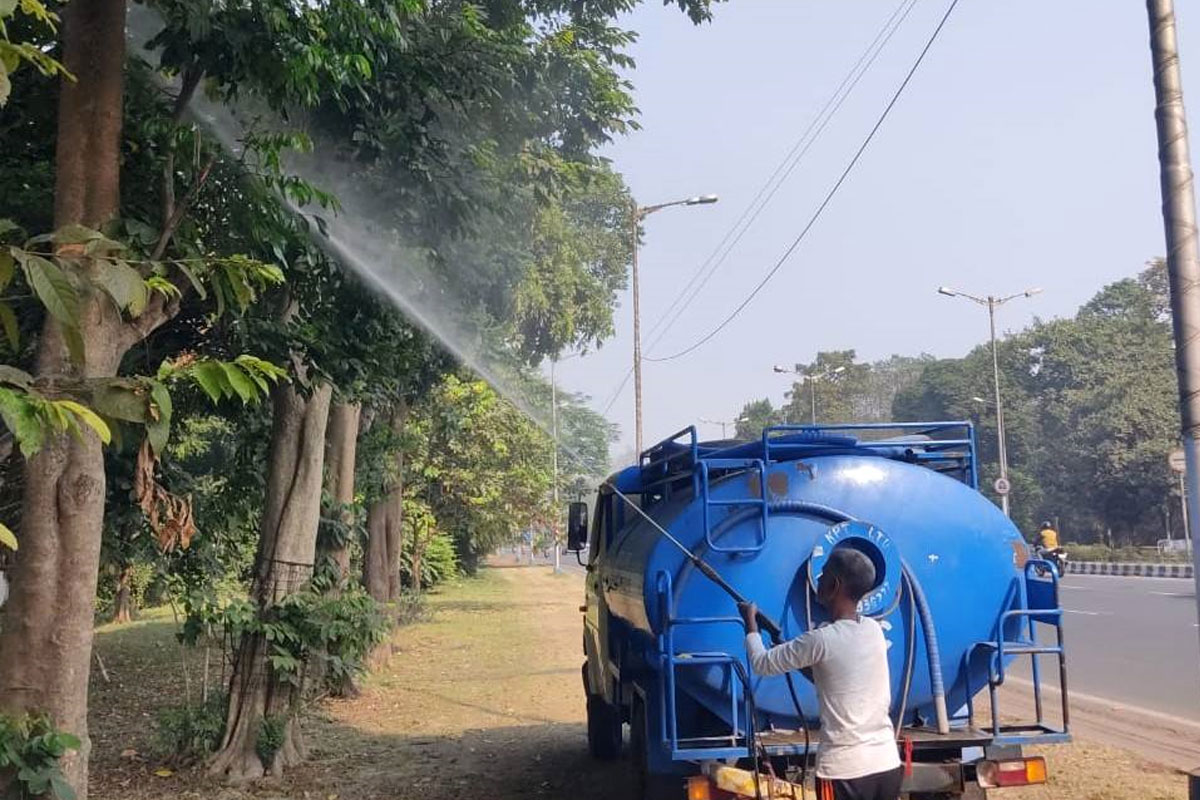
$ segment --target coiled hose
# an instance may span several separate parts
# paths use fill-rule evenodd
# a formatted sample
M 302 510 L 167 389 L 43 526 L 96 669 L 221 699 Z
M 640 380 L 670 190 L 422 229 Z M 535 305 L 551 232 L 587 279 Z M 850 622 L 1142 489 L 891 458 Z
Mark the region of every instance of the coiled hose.
M 915 601 L 925 639 L 938 734 L 949 734 L 949 724 L 938 641 L 931 611 L 921 584 L 906 562 L 901 558 L 903 575 Z

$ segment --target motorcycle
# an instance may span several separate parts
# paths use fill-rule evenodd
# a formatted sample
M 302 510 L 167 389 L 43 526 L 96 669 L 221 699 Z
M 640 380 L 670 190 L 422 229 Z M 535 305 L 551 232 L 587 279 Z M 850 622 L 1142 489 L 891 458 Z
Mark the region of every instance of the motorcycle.
M 1055 567 L 1060 577 L 1067 575 L 1068 554 L 1062 547 L 1051 549 L 1036 547 L 1036 554 L 1038 558 L 1052 563 Z

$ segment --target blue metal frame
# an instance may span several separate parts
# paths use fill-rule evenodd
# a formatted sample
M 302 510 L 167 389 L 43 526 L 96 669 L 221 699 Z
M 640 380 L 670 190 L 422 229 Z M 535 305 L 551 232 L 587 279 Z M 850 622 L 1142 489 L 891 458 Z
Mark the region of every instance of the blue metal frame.
M 814 443 L 819 442 L 819 435 L 839 432 L 852 433 L 856 431 L 914 431 L 925 435 L 943 432 L 961 432 L 957 438 L 914 441 L 895 440 L 857 441 L 855 447 L 871 450 L 892 449 L 910 444 L 921 452 L 914 451 L 913 455 L 917 462 L 949 462 L 957 464 L 964 472 L 967 484 L 978 491 L 978 474 L 976 442 L 973 423 L 966 421 L 857 423 L 813 425 L 795 424 L 782 424 L 764 428 L 762 435 L 763 457 L 768 462 L 773 461 L 770 454 L 772 434 L 789 432 L 814 434 Z M 946 452 L 957 448 L 966 448 L 966 452 L 958 455 Z
M 1031 559 L 1025 563 L 1019 601 L 1020 607 L 1006 611 L 999 618 L 996 641 L 978 642 L 969 649 L 965 657 L 969 661 L 978 649 L 988 652 L 988 686 L 992 717 L 990 731 L 996 744 L 1055 743 L 1070 741 L 1068 696 L 1066 681 L 1066 667 L 1061 605 L 1058 599 L 1059 573 L 1050 561 Z M 1024 655 L 1030 656 L 1036 720 L 1032 725 L 1001 725 L 997 688 L 1004 683 L 1006 676 L 1006 657 Z M 1051 727 L 1045 720 L 1041 690 L 1039 655 L 1054 655 L 1058 658 L 1062 721 L 1062 728 Z M 1053 626 L 1056 634 L 1056 644 L 1044 644 L 1039 641 L 1036 626 L 1039 622 Z M 1024 629 L 1016 640 L 1006 641 L 1005 631 L 1010 620 L 1017 620 Z M 1051 590 L 1046 593 L 1038 592 L 1032 601 L 1028 588 L 1030 580 L 1050 583 Z M 974 717 L 973 688 L 969 682 L 970 670 L 964 670 L 967 677 L 967 702 L 968 720 Z
M 754 722 L 749 701 L 750 689 L 744 685 L 739 704 L 738 685 L 749 672 L 741 657 L 722 652 L 676 654 L 674 646 L 674 627 L 683 625 L 732 624 L 740 627 L 743 623 L 740 617 L 675 617 L 671 576 L 665 570 L 656 574 L 656 584 L 662 616 L 660 630 L 657 640 L 659 665 L 658 675 L 659 693 L 660 744 L 667 746 L 672 761 L 688 761 L 710 759 L 740 758 L 749 756 Z M 731 730 L 728 738 L 729 746 L 686 747 L 681 745 L 698 741 L 680 738 L 676 705 L 676 667 L 723 665 L 728 666 L 731 710 Z M 707 738 L 702 741 L 718 741 L 727 737 Z M 734 669 L 734 663 L 743 663 L 743 670 Z M 745 720 L 744 730 L 739 730 L 739 719 Z
M 762 550 L 766 541 L 769 513 L 769 503 L 766 465 L 762 459 L 740 459 L 702 458 L 695 467 L 698 473 L 702 500 L 702 518 L 707 546 L 714 552 L 734 554 L 753 554 Z M 711 520 L 711 510 L 713 506 L 737 507 L 742 506 L 758 506 L 761 514 L 759 533 L 752 545 L 745 547 L 727 547 L 718 545 L 711 537 L 713 526 Z M 725 499 L 712 499 L 710 495 L 710 469 L 757 470 L 759 477 L 759 497 Z

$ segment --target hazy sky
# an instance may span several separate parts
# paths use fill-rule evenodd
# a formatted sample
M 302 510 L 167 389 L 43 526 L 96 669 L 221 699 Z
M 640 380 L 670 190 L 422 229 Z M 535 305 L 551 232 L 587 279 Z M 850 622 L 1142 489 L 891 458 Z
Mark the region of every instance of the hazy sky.
M 857 168 L 810 234 L 761 295 L 713 341 L 683 359 L 644 367 L 645 436 L 648 444 L 703 417 L 732 420 L 746 401 L 767 396 L 778 405 L 791 383 L 770 367 L 809 361 L 818 350 L 854 348 L 864 360 L 896 353 L 960 356 L 987 336 L 986 312 L 975 305 L 935 294 L 942 283 L 977 294 L 1005 294 L 1040 285 L 1044 294 L 1003 307 L 999 326 L 1015 331 L 1039 317 L 1067 316 L 1104 284 L 1135 273 L 1163 249 L 1145 3 L 1140 0 L 963 0 L 919 72 Z M 697 29 L 676 9 L 648 0 L 625 24 L 640 33 L 633 79 L 643 128 L 607 151 L 643 205 L 709 192 L 721 195 L 717 205 L 669 209 L 648 218 L 641 256 L 643 332 L 657 322 L 698 266 L 711 254 L 895 8 L 900 0 L 736 0 L 717 6 L 713 22 Z M 734 309 L 795 238 L 882 110 L 949 1 L 920 0 L 909 19 L 800 165 L 685 314 L 656 345 L 644 337 L 646 356 L 665 356 L 694 342 Z M 631 302 L 626 293 L 617 312 L 618 334 L 597 353 L 559 364 L 560 385 L 590 394 L 602 409 L 631 365 Z M 1193 110 L 1200 107 L 1200 29 L 1184 3 L 1179 21 L 1185 79 Z M 616 455 L 632 450 L 633 393 L 631 380 L 608 412 L 624 433 Z M 702 424 L 702 435 L 716 437 L 720 427 Z

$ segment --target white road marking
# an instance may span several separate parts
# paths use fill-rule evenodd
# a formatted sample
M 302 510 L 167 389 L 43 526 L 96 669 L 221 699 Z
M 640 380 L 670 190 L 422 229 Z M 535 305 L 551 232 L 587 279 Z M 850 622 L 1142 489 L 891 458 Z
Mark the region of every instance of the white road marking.
M 1093 611 L 1069 609 L 1064 608 L 1063 611 L 1067 613 L 1080 614 L 1092 616 L 1113 615 L 1114 612 L 1106 611 Z
M 1111 710 L 1125 711 L 1161 720 L 1177 726 L 1182 726 L 1194 729 L 1200 729 L 1200 721 L 1157 711 L 1144 707 L 1125 703 L 1115 700 L 1071 689 L 1068 693 L 1068 697 L 1106 706 Z M 1034 685 L 1030 680 L 1006 674 L 1006 683 L 1013 683 L 1030 688 Z M 1042 685 L 1042 692 L 1057 694 L 1061 693 L 1058 687 L 1049 685 L 1043 680 Z
M 1182 592 L 1164 592 L 1152 591 L 1148 594 L 1167 597 L 1188 597 L 1193 595 Z

